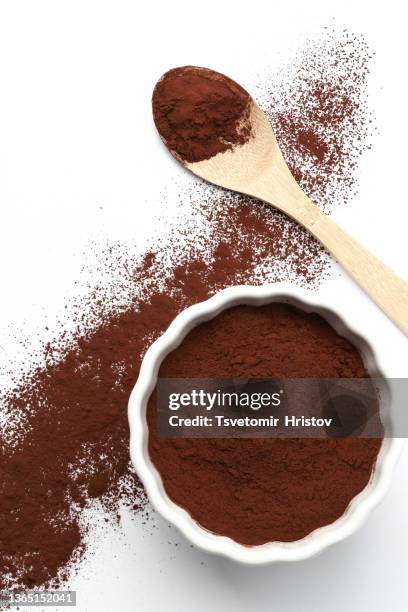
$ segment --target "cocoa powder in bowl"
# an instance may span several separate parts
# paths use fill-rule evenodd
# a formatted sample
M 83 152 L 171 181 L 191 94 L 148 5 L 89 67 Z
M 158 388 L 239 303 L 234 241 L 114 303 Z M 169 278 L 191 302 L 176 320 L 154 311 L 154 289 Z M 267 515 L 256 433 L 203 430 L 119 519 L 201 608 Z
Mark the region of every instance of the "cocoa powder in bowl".
M 291 542 L 303 538 L 319 527 L 330 524 L 343 515 L 351 501 L 368 484 L 381 444 L 381 439 L 344 438 L 340 439 L 310 439 L 232 438 L 218 439 L 158 438 L 156 431 L 156 397 L 153 393 L 148 403 L 149 453 L 162 478 L 166 492 L 175 503 L 186 509 L 198 523 L 211 532 L 226 536 L 244 545 L 259 545 L 273 541 Z M 180 346 L 167 356 L 160 367 L 159 377 L 168 378 L 364 378 L 369 376 L 359 352 L 348 340 L 341 336 L 318 314 L 308 314 L 290 305 L 275 303 L 261 307 L 239 306 L 226 310 L 211 321 L 201 324 L 189 333 Z

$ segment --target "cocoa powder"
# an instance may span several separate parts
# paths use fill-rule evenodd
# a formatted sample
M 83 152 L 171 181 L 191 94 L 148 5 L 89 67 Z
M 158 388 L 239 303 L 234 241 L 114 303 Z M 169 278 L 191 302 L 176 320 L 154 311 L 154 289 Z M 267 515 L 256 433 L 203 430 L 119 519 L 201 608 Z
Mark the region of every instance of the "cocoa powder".
M 32 366 L 20 371 L 19 364 L 4 364 L 11 381 L 2 396 L 6 422 L 2 422 L 0 469 L 0 585 L 1 589 L 63 583 L 86 550 L 87 535 L 83 512 L 96 496 L 107 512 L 101 519 L 116 523 L 119 506 L 125 503 L 138 514 L 145 505 L 144 493 L 128 461 L 127 397 L 137 377 L 140 358 L 148 345 L 183 307 L 205 298 L 218 289 L 234 283 L 262 283 L 288 279 L 314 288 L 329 271 L 328 256 L 312 238 L 279 213 L 245 198 L 231 198 L 215 190 L 196 185 L 192 194 L 179 189 L 186 221 L 167 237 L 160 236 L 160 246 L 140 259 L 138 245 L 95 246 L 80 280 L 84 297 L 67 304 L 67 318 L 60 333 L 32 358 Z M 270 114 L 283 151 L 306 189 L 319 205 L 330 208 L 336 203 L 344 203 L 354 192 L 357 157 L 365 150 L 369 118 L 365 91 L 367 74 L 367 50 L 361 38 L 333 32 L 311 41 L 281 76 L 265 77 L 260 85 L 259 102 Z M 350 119 L 339 120 L 328 111 L 333 103 L 337 109 L 349 98 L 353 99 Z M 314 164 L 314 139 L 328 143 L 331 153 L 323 156 L 317 174 Z M 303 124 L 313 118 L 309 144 L 304 146 Z M 302 78 L 300 97 L 293 74 L 311 73 L 312 79 Z
M 156 431 L 157 407 L 154 393 L 148 404 L 149 453 L 162 478 L 167 493 L 174 502 L 184 508 L 206 529 L 248 545 L 258 545 L 273 541 L 295 541 L 336 520 L 343 514 L 351 501 L 368 484 L 381 444 L 380 439 L 296 439 L 286 440 L 262 438 L 189 439 L 185 437 L 173 439 L 158 437 Z M 359 353 L 349 341 L 338 335 L 325 320 L 316 314 L 308 314 L 285 304 L 273 304 L 262 307 L 240 306 L 226 310 L 211 321 L 200 325 L 190 332 L 180 346 L 167 356 L 160 367 L 159 378 L 232 379 L 271 378 L 359 378 L 369 376 Z
M 205 68 L 188 66 L 172 69 L 162 76 L 154 89 L 152 101 L 154 119 L 158 130 L 167 147 L 183 162 L 196 162 L 211 158 L 218 153 L 222 153 L 248 141 L 251 135 L 249 115 L 251 101 L 248 93 L 239 85 L 224 75 Z
M 310 40 L 298 50 L 293 61 L 278 75 L 273 75 L 273 86 L 265 87 L 265 83 L 271 83 L 271 77 L 267 75 L 259 90 L 258 101 L 269 117 L 285 158 L 296 180 L 313 201 L 329 213 L 338 204 L 346 205 L 356 193 L 357 185 L 356 165 L 361 154 L 370 148 L 369 139 L 373 131 L 373 119 L 369 106 L 367 86 L 371 54 L 365 38 L 346 31 L 335 34 L 328 28 L 320 38 Z

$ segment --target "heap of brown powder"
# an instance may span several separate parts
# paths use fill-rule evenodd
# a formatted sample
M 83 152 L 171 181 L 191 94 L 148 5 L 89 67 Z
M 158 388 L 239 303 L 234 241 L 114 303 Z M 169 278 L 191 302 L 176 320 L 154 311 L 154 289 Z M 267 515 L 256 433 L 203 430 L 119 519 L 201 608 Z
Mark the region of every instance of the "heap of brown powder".
M 368 484 L 382 439 L 343 438 L 339 439 L 283 439 L 254 436 L 250 438 L 214 438 L 162 437 L 157 434 L 157 396 L 154 392 L 149 400 L 147 416 L 149 427 L 149 453 L 162 478 L 163 484 L 170 498 L 185 509 L 207 530 L 253 546 L 273 541 L 295 541 L 336 520 L 343 514 L 350 502 Z M 358 350 L 347 340 L 339 335 L 323 318 L 314 313 L 306 313 L 286 304 L 274 303 L 263 306 L 237 306 L 226 310 L 213 319 L 199 325 L 187 334 L 183 342 L 166 357 L 160 367 L 159 376 L 165 379 L 273 379 L 284 380 L 290 378 L 365 378 L 368 374 Z
M 201 161 L 245 143 L 249 140 L 251 133 L 249 114 L 251 101 L 248 93 L 239 85 L 224 75 L 204 68 L 188 66 L 172 69 L 162 76 L 154 89 L 152 102 L 154 118 L 157 128 L 166 145 L 182 163 Z

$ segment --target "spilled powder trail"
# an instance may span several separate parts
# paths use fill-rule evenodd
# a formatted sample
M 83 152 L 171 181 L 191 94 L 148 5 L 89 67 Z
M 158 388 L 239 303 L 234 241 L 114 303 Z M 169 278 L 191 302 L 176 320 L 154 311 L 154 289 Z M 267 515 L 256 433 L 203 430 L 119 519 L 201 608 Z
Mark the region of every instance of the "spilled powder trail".
M 368 138 L 372 132 L 372 118 L 368 104 L 367 81 L 371 57 L 369 48 L 364 38 L 345 31 L 335 37 L 329 28 L 319 40 L 312 40 L 299 50 L 289 68 L 282 70 L 280 78 L 274 78 L 270 88 L 260 87 L 259 101 L 269 116 L 286 159 L 296 179 L 311 199 L 328 213 L 338 204 L 347 204 L 356 191 L 357 185 L 356 168 L 360 155 L 370 147 Z
M 128 463 L 127 399 L 137 377 L 141 354 L 181 309 L 228 285 L 239 283 L 260 283 L 288 280 L 315 287 L 331 267 L 326 253 L 312 238 L 282 215 L 261 204 L 204 187 L 196 190 L 186 222 L 141 258 L 120 245 L 96 248 L 92 268 L 96 277 L 110 276 L 110 280 L 94 286 L 87 297 L 70 308 L 78 331 L 68 336 L 63 335 L 44 348 L 43 364 L 18 378 L 3 396 L 4 409 L 16 423 L 2 439 L 0 477 L 0 588 L 64 583 L 85 552 L 86 530 L 82 520 L 84 511 L 97 497 L 115 522 L 121 503 L 140 512 L 146 505 L 143 489 Z M 306 190 L 324 209 L 346 202 L 355 190 L 355 165 L 366 144 L 369 117 L 366 96 L 368 49 L 360 38 L 347 34 L 327 33 L 316 42 L 311 41 L 275 83 L 272 79 L 261 84 L 261 104 L 270 113 L 280 144 L 295 175 Z M 18 418 L 29 427 L 25 436 L 19 436 Z

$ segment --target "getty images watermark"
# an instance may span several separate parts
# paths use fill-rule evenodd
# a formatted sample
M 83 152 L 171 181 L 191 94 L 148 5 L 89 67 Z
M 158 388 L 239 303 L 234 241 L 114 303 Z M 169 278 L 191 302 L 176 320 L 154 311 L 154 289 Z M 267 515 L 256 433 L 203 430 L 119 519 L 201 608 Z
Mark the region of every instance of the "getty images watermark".
M 0 607 L 27 607 L 68 606 L 76 606 L 76 591 L 52 591 L 48 590 L 38 591 L 31 590 L 29 591 L 0 591 Z
M 339 438 L 354 437 L 361 438 L 408 437 L 408 379 L 387 379 L 377 378 L 294 379 L 179 379 L 159 378 L 157 385 L 157 430 L 159 437 L 170 438 L 182 437 L 189 438 L 265 437 L 286 438 Z

